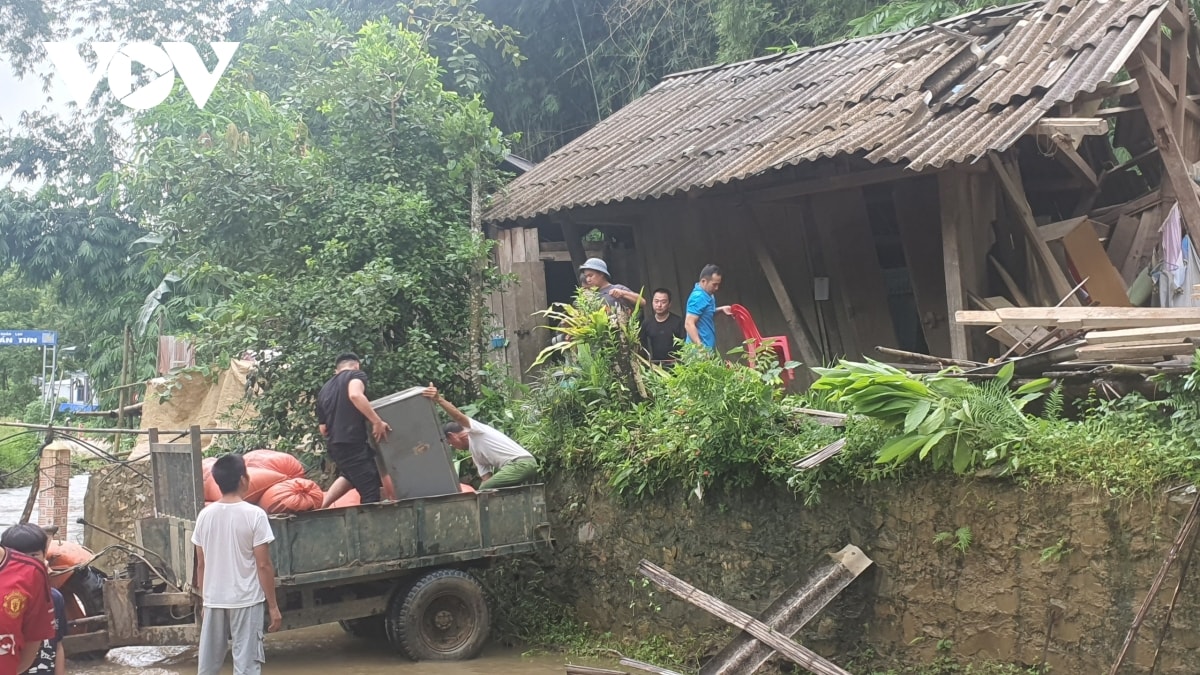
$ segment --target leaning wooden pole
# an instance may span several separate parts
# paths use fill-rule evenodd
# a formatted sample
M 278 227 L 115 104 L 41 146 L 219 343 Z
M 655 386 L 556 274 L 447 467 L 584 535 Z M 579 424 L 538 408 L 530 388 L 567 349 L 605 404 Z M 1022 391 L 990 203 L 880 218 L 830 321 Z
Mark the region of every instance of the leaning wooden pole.
M 1184 544 L 1192 535 L 1196 527 L 1197 519 L 1200 514 L 1200 487 L 1198 487 L 1196 497 L 1181 527 L 1178 535 L 1174 543 L 1168 552 L 1158 573 L 1152 582 L 1149 590 L 1133 621 L 1118 655 L 1110 670 L 1108 675 L 1117 675 L 1124 662 L 1141 626 L 1145 620 L 1162 585 L 1175 562 Z
M 675 577 L 665 570 L 646 560 L 642 560 L 638 569 L 639 573 L 664 589 L 689 602 L 753 636 L 785 657 L 816 675 L 851 675 L 847 671 L 810 650 L 800 645 L 751 616 L 698 589 Z

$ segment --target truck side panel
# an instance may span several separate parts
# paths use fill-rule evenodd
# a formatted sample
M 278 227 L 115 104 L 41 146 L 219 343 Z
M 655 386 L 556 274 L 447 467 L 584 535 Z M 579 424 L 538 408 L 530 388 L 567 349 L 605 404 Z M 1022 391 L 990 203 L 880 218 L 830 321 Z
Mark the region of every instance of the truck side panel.
M 463 494 L 320 511 L 272 518 L 276 539 L 271 548 L 280 585 L 329 581 L 430 564 L 433 558 L 443 563 L 476 559 L 497 554 L 498 549 L 507 552 L 532 550 L 544 542 L 546 522 L 544 491 L 540 484 L 482 494 Z

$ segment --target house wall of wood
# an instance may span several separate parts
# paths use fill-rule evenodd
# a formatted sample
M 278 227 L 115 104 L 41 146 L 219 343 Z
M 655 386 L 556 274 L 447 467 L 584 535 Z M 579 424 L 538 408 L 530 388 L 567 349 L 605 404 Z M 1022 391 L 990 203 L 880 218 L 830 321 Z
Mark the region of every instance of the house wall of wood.
M 741 304 L 749 310 L 763 336 L 787 335 L 793 359 L 813 365 L 826 364 L 840 357 L 876 356 L 876 345 L 948 355 L 950 338 L 941 243 L 942 217 L 938 177 L 933 175 L 770 202 L 716 197 L 672 198 L 626 207 L 615 216 L 610 208 L 574 214 L 573 225 L 584 232 L 592 227 L 627 229 L 633 250 L 589 249 L 583 255 L 605 257 L 614 273 L 614 281 L 646 292 L 662 286 L 673 292 L 673 310 L 680 315 L 704 265 L 712 262 L 723 268 L 723 285 L 716 298 L 720 304 Z M 573 262 L 563 243 L 546 240 L 560 230 L 556 223 L 497 230 L 495 256 L 500 271 L 517 275 L 517 282 L 490 299 L 497 335 L 508 337 L 507 347 L 492 352 L 522 377 L 551 336 L 534 313 L 547 306 L 547 264 Z M 725 351 L 742 345 L 743 335 L 730 317 L 717 317 L 718 348 Z

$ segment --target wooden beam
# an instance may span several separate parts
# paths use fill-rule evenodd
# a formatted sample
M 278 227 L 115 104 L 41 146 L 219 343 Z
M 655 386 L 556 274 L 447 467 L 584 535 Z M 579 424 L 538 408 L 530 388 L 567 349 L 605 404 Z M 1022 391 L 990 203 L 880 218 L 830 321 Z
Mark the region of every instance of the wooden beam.
M 992 225 L 995 218 L 995 188 L 988 174 L 966 174 L 959 172 L 945 172 L 939 175 L 939 190 L 947 314 L 951 318 L 956 311 L 965 307 L 968 292 L 985 293 L 987 253 L 993 234 Z M 962 326 L 950 323 L 950 356 L 963 361 L 972 358 L 972 338 Z M 988 343 L 980 342 L 976 346 L 983 349 L 988 348 Z M 976 340 L 982 341 L 982 336 L 976 336 Z
M 1096 117 L 1090 118 L 1044 118 L 1033 125 L 1025 135 L 1039 135 L 1052 136 L 1058 134 L 1073 136 L 1104 135 L 1108 133 L 1109 127 L 1107 120 Z
M 1038 232 L 1043 241 L 1052 241 L 1062 239 L 1068 235 L 1089 219 L 1085 216 L 1083 216 L 1053 223 L 1039 227 Z
M 1070 172 L 1094 188 L 1099 186 L 1099 179 L 1094 170 L 1080 154 L 1068 138 L 1062 135 L 1055 135 L 1050 138 L 1056 147 L 1055 158 Z
M 1200 323 L 1200 308 L 1188 307 L 1164 308 L 1110 307 L 1067 307 L 1053 308 L 1045 307 L 1019 308 L 1000 308 L 993 311 L 961 311 L 956 314 L 956 321 L 968 325 L 1056 326 L 1064 324 L 1082 324 L 1083 329 L 1120 328 L 1138 328 L 1189 325 Z
M 583 233 L 578 225 L 573 222 L 563 220 L 561 223 L 562 232 L 567 250 L 570 255 L 570 261 L 575 269 L 578 269 L 587 259 L 582 240 Z
M 1144 54 L 1138 53 L 1131 60 L 1130 70 L 1141 67 L 1145 71 L 1146 77 L 1137 79 L 1143 84 L 1139 89 L 1139 98 L 1142 102 L 1144 111 L 1146 103 L 1144 99 L 1148 91 L 1158 91 L 1161 96 L 1167 99 L 1172 106 L 1178 104 L 1178 98 L 1175 92 L 1173 83 L 1161 70 L 1157 64 L 1150 63 Z M 1141 63 L 1139 67 L 1139 58 Z
M 1167 326 L 1158 326 L 1124 329 L 1095 331 L 1086 333 L 1085 339 L 1088 344 L 1106 344 L 1136 342 L 1142 342 L 1146 340 L 1178 339 L 1183 340 L 1194 338 L 1200 338 L 1200 323 L 1193 323 L 1181 325 Z
M 748 206 L 743 210 L 752 226 L 751 231 L 746 239 L 769 285 L 782 314 L 789 327 L 800 357 L 808 368 L 825 366 L 816 350 L 817 342 L 814 334 L 796 308 L 772 258 L 764 242 L 764 231 L 753 208 Z
M 680 675 L 679 673 L 651 664 L 627 658 L 623 658 L 619 661 L 621 665 L 630 667 L 655 675 Z
M 943 253 L 934 243 L 940 236 L 938 202 L 939 194 L 936 179 L 932 177 L 899 182 L 893 187 L 892 196 L 904 256 L 911 280 L 925 342 L 931 355 L 951 355 L 950 322 L 946 304 L 946 278 Z
M 989 261 L 1007 289 L 1012 296 L 1012 300 L 1019 306 L 1030 306 L 1034 304 L 1022 290 L 1000 260 L 990 254 L 988 257 Z
M 1135 236 L 1140 224 L 1140 218 L 1125 215 L 1121 215 L 1118 219 L 1108 243 L 1106 251 L 1111 263 L 1119 270 L 1123 267 L 1128 256 Z
M 1172 36 L 1169 44 L 1170 52 L 1170 78 L 1177 100 L 1174 113 L 1174 129 L 1181 148 L 1188 147 L 1186 113 L 1190 101 L 1187 95 L 1187 79 L 1189 66 L 1188 48 L 1187 44 L 1190 22 L 1182 18 L 1182 13 L 1173 0 L 1167 3 L 1165 17 L 1179 20 L 1178 26 L 1172 26 Z
M 1122 360 L 1144 358 L 1159 358 L 1167 360 L 1176 356 L 1195 354 L 1196 346 L 1190 342 L 1177 341 L 1173 343 L 1161 344 L 1136 344 L 1132 345 L 1110 344 L 1086 345 L 1078 348 L 1076 358 L 1080 360 Z
M 1066 306 L 1079 306 L 1079 301 L 1074 292 L 1072 287 L 1047 244 L 1038 233 L 1038 228 L 1021 183 L 1019 172 L 1014 162 L 995 153 L 989 153 L 989 159 L 1006 196 L 1013 207 L 1024 230 L 1029 243 L 1048 277 L 1053 291 L 1061 299 L 1065 299 Z
M 932 172 L 916 172 L 902 166 L 889 166 L 853 173 L 815 178 L 754 190 L 748 190 L 743 193 L 746 197 L 761 201 L 771 201 L 784 200 L 819 193 L 855 188 L 913 177 Z M 712 197 L 719 198 L 720 194 Z
M 1123 278 L 1127 284 L 1131 285 L 1141 272 L 1149 263 L 1160 239 L 1158 234 L 1164 219 L 1162 215 L 1166 209 L 1164 204 L 1159 207 L 1147 210 L 1139 213 L 1139 223 L 1124 259 L 1119 267 Z
M 642 560 L 638 569 L 640 574 L 680 598 L 710 613 L 735 627 L 740 628 L 793 662 L 818 675 L 851 675 L 847 671 L 808 649 L 800 645 L 751 616 L 675 577 L 665 570 L 646 560 Z
M 1162 18 L 1163 22 L 1172 30 L 1172 40 L 1177 32 L 1182 31 L 1186 34 L 1190 22 L 1186 17 L 1180 7 L 1172 0 L 1166 4 Z
M 1190 164 L 1186 161 L 1163 104 L 1155 88 L 1146 84 L 1138 91 L 1156 144 L 1159 148 L 1170 184 L 1174 187 L 1185 226 L 1193 242 L 1200 241 L 1200 198 L 1197 194 L 1196 186 L 1191 177 Z M 1162 74 L 1157 67 L 1135 56 L 1131 71 L 1140 82 L 1153 77 L 1152 73 Z

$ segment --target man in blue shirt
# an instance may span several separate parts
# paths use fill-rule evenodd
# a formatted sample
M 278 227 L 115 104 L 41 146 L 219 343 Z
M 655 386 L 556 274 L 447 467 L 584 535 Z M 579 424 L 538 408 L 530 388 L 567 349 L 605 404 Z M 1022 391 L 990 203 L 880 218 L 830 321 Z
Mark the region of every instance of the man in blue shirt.
M 731 312 L 729 305 L 717 307 L 714 295 L 721 285 L 722 275 L 720 268 L 713 264 L 708 264 L 702 269 L 699 281 L 695 286 L 688 299 L 686 308 L 685 329 L 690 343 L 702 345 L 709 350 L 715 350 L 716 338 L 714 318 L 716 311 L 730 316 Z

